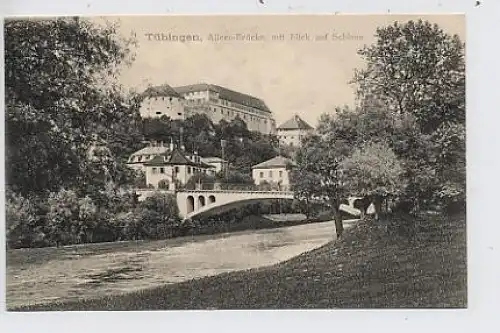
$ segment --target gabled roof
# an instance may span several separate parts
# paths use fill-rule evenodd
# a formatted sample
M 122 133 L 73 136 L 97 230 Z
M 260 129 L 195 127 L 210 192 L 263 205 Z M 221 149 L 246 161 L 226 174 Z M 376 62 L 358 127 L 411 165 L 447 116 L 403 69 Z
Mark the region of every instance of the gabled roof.
M 298 130 L 296 129 L 310 130 L 314 128 L 311 126 L 303 120 L 297 115 L 293 115 L 295 116 L 293 117 L 281 125 L 276 129 L 281 130 Z
M 264 169 L 282 167 L 286 167 L 291 164 L 291 165 L 295 165 L 295 164 L 291 159 L 281 156 L 276 156 L 276 157 L 253 166 L 252 169 Z
M 268 107 L 263 100 L 247 94 L 242 93 L 220 86 L 212 84 L 201 83 L 197 84 L 176 87 L 174 88 L 180 95 L 192 92 L 201 91 L 212 91 L 218 93 L 220 98 L 226 100 L 243 105 L 250 107 L 253 107 L 266 112 L 271 112 Z
M 152 159 L 143 163 L 144 165 L 151 166 L 159 166 L 166 165 L 165 156 L 163 155 L 157 155 Z
M 169 85 L 167 84 L 162 84 L 164 85 L 152 86 L 147 88 L 142 94 L 143 97 L 170 97 L 183 98 L 180 94 Z
M 169 161 L 168 159 L 168 164 L 175 165 L 188 165 L 197 166 L 197 164 L 190 160 L 183 154 L 177 149 L 175 149 L 170 156 Z

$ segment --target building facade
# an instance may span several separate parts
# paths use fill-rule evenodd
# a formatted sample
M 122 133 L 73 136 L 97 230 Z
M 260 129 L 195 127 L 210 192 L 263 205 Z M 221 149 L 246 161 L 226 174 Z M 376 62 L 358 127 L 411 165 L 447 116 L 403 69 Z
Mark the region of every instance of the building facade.
M 287 145 L 293 147 L 300 147 L 303 138 L 310 134 L 314 133 L 314 128 L 311 126 L 297 115 L 296 115 L 281 125 L 277 129 L 277 133 L 278 139 L 281 144 Z
M 282 190 L 289 190 L 290 188 L 289 167 L 294 165 L 293 161 L 285 157 L 281 156 L 277 156 L 252 167 L 252 177 L 254 181 L 255 185 L 270 184 L 272 187 L 281 189 Z
M 167 84 L 154 87 L 150 87 L 145 90 L 142 95 L 142 102 L 139 111 L 142 118 L 160 118 L 163 116 L 167 116 L 173 119 L 185 119 L 186 117 L 183 97 Z
M 171 143 L 168 147 L 162 142 L 152 142 L 149 146 L 131 154 L 127 163 L 130 168 L 144 173 L 146 177 L 146 184 L 157 188 L 161 181 L 170 184 L 176 183 L 182 185 L 186 184 L 192 176 L 198 173 L 202 173 L 213 176 L 222 171 L 227 170 L 228 162 L 218 157 L 201 157 L 196 152 L 192 153 L 185 152 L 182 146 L 179 150 Z
M 216 85 L 202 83 L 171 88 L 168 84 L 148 88 L 143 94 L 143 100 L 140 111 L 142 117 L 159 117 L 166 115 L 173 119 L 184 119 L 198 113 L 205 114 L 216 124 L 222 120 L 230 121 L 238 117 L 247 124 L 249 131 L 256 131 L 265 134 L 276 134 L 276 124 L 271 111 L 267 106 L 264 101 L 256 97 Z
M 184 185 L 188 182 L 190 178 L 199 173 L 215 176 L 215 167 L 202 162 L 200 157 L 196 154 L 191 155 L 187 155 L 179 149 L 175 149 L 167 154 L 165 154 L 156 156 L 152 159 L 144 163 L 146 179 L 146 184 L 156 188 L 160 187 L 162 180 L 169 189 L 174 189 L 176 185 Z

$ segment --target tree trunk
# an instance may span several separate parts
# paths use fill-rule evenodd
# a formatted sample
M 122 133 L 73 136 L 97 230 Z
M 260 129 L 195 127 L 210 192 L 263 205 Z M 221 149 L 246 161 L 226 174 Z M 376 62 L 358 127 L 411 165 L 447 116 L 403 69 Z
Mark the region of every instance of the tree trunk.
M 336 201 L 333 206 L 334 222 L 335 220 L 336 233 L 337 239 L 340 238 L 341 238 L 343 231 L 343 225 L 342 216 L 339 207 L 339 202 Z
M 364 204 L 361 208 L 360 206 L 360 219 L 363 220 L 365 219 L 366 214 L 366 210 Z
M 380 218 L 380 214 L 382 206 L 382 198 L 379 196 L 374 196 L 373 199 L 373 203 L 375 212 L 375 216 L 374 217 L 377 222 Z

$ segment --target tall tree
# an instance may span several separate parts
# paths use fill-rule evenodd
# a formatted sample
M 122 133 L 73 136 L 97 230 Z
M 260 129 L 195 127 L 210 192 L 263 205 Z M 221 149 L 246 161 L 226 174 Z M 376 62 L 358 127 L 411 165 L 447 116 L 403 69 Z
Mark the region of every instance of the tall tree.
M 92 147 L 105 145 L 116 152 L 129 145 L 130 141 L 125 138 L 134 138 L 132 122 L 136 122 L 138 118 L 137 103 L 134 95 L 125 93 L 115 81 L 119 68 L 130 60 L 130 41 L 119 38 L 114 24 L 102 28 L 86 20 L 75 18 L 59 18 L 55 19 L 14 19 L 5 21 L 5 85 L 6 107 L 6 158 L 7 184 L 23 194 L 56 191 L 62 187 L 78 187 L 88 169 L 88 152 Z M 128 133 L 115 142 L 117 132 Z
M 391 111 L 414 114 L 423 133 L 429 133 L 435 130 L 445 121 L 465 123 L 465 68 L 464 45 L 457 35 L 452 36 L 446 33 L 437 25 L 421 20 L 401 24 L 397 22 L 390 26 L 378 28 L 376 32 L 376 42 L 372 45 L 364 47 L 358 53 L 366 62 L 366 68 L 356 71 L 353 82 L 357 84 L 357 94 L 362 104 L 374 98 L 382 102 Z
M 362 49 L 358 52 L 366 62 L 366 68 L 356 71 L 353 81 L 357 87 L 358 106 L 362 113 L 368 114 L 371 110 L 379 109 L 395 120 L 390 133 L 378 124 L 380 134 L 389 136 L 389 144 L 404 165 L 405 177 L 409 182 L 406 188 L 405 197 L 412 200 L 418 206 L 423 203 L 430 203 L 432 197 L 447 200 L 465 199 L 465 152 L 465 122 L 465 67 L 464 44 L 458 36 L 447 34 L 436 25 L 421 20 L 398 23 L 377 29 L 375 43 Z M 442 150 L 458 152 L 460 156 L 451 159 L 443 157 Z M 453 176 L 444 170 L 456 170 Z M 379 139 L 380 135 L 374 134 Z
M 318 185 L 311 197 L 312 198 L 324 200 L 333 211 L 335 221 L 337 237 L 341 236 L 343 232 L 343 227 L 342 216 L 340 212 L 340 205 L 345 192 L 344 184 L 340 162 L 343 157 L 341 153 L 345 148 L 343 142 L 340 141 L 333 144 L 320 136 L 310 136 L 303 144 L 297 153 L 295 171 L 298 175 L 305 174 L 310 176 L 314 175 L 314 183 Z M 309 182 L 295 184 L 295 191 L 306 193 L 310 187 Z

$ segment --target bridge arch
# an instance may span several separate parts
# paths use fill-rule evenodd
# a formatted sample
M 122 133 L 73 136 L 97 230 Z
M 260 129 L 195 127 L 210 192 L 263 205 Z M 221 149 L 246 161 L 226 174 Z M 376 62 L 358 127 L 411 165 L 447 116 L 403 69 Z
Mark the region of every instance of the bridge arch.
M 208 198 L 209 205 L 210 204 L 211 204 L 216 202 L 216 199 L 214 195 L 210 195 Z
M 193 196 L 191 195 L 187 197 L 187 210 L 188 214 L 193 212 L 194 210 L 194 201 L 195 201 Z
M 236 208 L 240 208 L 247 205 L 260 202 L 267 201 L 269 202 L 278 199 L 275 197 L 258 197 L 254 198 L 247 198 L 233 201 L 225 202 L 222 200 L 216 204 L 209 205 L 203 206 L 199 205 L 196 211 L 188 213 L 186 217 L 191 218 L 206 216 L 223 213 L 232 209 Z M 282 200 L 293 200 L 293 196 L 286 198 L 279 198 Z
M 201 207 L 205 206 L 206 202 L 205 197 L 202 195 L 201 194 L 198 198 L 198 203 L 200 208 Z

